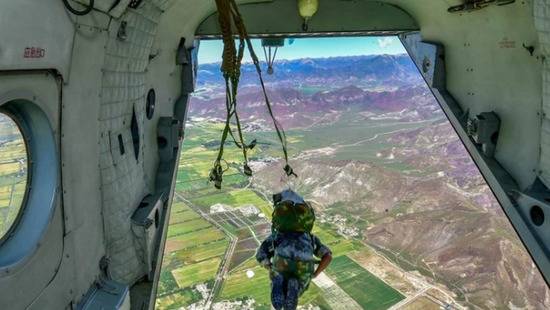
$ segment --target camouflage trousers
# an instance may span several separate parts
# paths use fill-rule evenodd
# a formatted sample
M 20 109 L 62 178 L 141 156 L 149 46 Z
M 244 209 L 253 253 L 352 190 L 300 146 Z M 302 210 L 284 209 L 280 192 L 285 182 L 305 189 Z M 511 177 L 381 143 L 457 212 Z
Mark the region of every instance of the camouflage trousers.
M 286 310 L 295 310 L 298 304 L 298 300 L 301 295 L 309 286 L 310 278 L 306 279 L 300 279 L 293 277 L 288 278 L 277 272 L 273 271 L 271 273 L 271 299 L 273 307 L 277 310 L 285 309 Z

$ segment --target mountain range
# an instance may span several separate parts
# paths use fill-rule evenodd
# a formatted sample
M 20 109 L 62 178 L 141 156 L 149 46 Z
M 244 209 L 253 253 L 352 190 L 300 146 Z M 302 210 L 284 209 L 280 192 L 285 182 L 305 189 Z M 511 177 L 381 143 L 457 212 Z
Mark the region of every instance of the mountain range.
M 274 111 L 280 122 L 287 128 L 306 127 L 319 122 L 319 118 L 336 118 L 343 112 L 350 111 L 375 113 L 379 118 L 381 114 L 401 112 L 400 119 L 407 120 L 420 119 L 437 112 L 428 88 L 424 84 L 409 57 L 405 55 L 379 55 L 377 56 L 362 56 L 291 60 L 276 63 L 276 69 L 274 75 L 266 75 L 267 92 Z M 225 99 L 222 76 L 218 64 L 200 65 L 198 84 L 199 88 L 190 108 L 192 116 L 225 118 Z M 262 121 L 270 122 L 264 99 L 253 64 L 244 64 L 242 68 L 241 86 L 237 98 L 240 117 L 245 120 Z
M 327 83 L 341 85 L 342 83 L 355 84 L 386 85 L 399 86 L 414 85 L 418 83 L 421 78 L 414 64 L 408 55 L 376 55 L 318 58 L 309 58 L 293 60 L 286 60 L 274 61 L 274 75 L 268 75 L 264 61 L 261 65 L 266 83 L 274 83 L 289 82 L 293 84 L 306 84 Z M 223 85 L 223 77 L 220 72 L 220 63 L 213 63 L 209 64 L 200 64 L 197 83 L 199 87 L 207 85 Z M 240 85 L 256 85 L 258 81 L 256 70 L 252 63 L 242 63 Z

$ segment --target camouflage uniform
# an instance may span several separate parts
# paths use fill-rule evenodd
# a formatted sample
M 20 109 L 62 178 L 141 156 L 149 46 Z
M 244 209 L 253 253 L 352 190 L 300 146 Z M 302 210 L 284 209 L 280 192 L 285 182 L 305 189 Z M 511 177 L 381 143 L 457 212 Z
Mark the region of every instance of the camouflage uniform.
M 325 255 L 331 253 L 330 249 L 321 243 L 321 241 L 315 235 L 305 232 L 274 232 L 262 243 L 256 254 L 256 258 L 259 263 L 265 266 L 271 266 L 271 272 L 272 290 L 271 297 L 274 308 L 278 310 L 283 308 L 287 309 L 296 309 L 298 302 L 298 298 L 308 287 L 317 262 L 316 258 L 321 258 Z

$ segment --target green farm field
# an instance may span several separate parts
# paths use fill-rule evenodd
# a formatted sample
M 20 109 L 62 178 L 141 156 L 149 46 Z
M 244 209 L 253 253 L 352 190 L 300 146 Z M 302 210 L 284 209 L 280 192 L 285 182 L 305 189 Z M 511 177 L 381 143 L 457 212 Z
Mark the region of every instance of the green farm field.
M 168 238 L 175 236 L 189 234 L 195 232 L 200 232 L 201 230 L 205 230 L 211 227 L 210 223 L 202 219 L 198 219 L 176 224 L 171 225 L 168 235 Z
M 207 281 L 213 279 L 216 274 L 216 272 L 221 261 L 219 257 L 208 259 L 197 263 L 186 265 L 180 268 L 173 270 L 172 273 L 176 282 L 180 288 L 185 288 L 191 286 L 196 283 L 202 283 Z
M 365 309 L 373 309 L 378 310 L 387 309 L 406 297 L 404 296 L 381 280 L 366 270 L 346 256 L 339 256 L 334 259 L 327 271 L 328 275 L 349 295 L 360 305 Z
M 221 260 L 228 246 L 228 241 L 226 236 L 183 202 L 174 201 L 168 231 L 168 238 L 166 244 L 156 304 L 158 309 L 177 309 L 185 307 L 202 299 L 202 295 L 193 288 L 196 284 L 204 283 L 208 285 L 214 278 Z

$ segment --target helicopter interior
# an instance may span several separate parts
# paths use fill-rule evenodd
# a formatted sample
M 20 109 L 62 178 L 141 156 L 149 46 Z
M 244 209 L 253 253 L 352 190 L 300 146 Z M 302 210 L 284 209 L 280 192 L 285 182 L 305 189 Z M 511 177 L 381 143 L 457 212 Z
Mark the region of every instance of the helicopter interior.
M 42 0 L 0 1 L 0 103 L 2 112 L 11 117 L 21 130 L 28 156 L 28 178 L 21 210 L 6 234 L 0 240 L 0 308 L 41 309 L 153 308 L 155 299 L 181 148 L 185 135 L 189 99 L 195 88 L 198 50 L 195 39 L 220 38 L 215 1 L 193 0 Z M 550 212 L 550 168 L 549 69 L 546 58 L 550 52 L 550 3 L 543 0 L 504 1 L 412 1 L 398 0 L 380 1 L 320 0 L 317 12 L 304 24 L 295 0 L 237 1 L 250 37 L 293 37 L 357 35 L 394 35 L 398 36 L 490 187 L 546 281 L 550 275 L 550 230 L 544 216 Z

